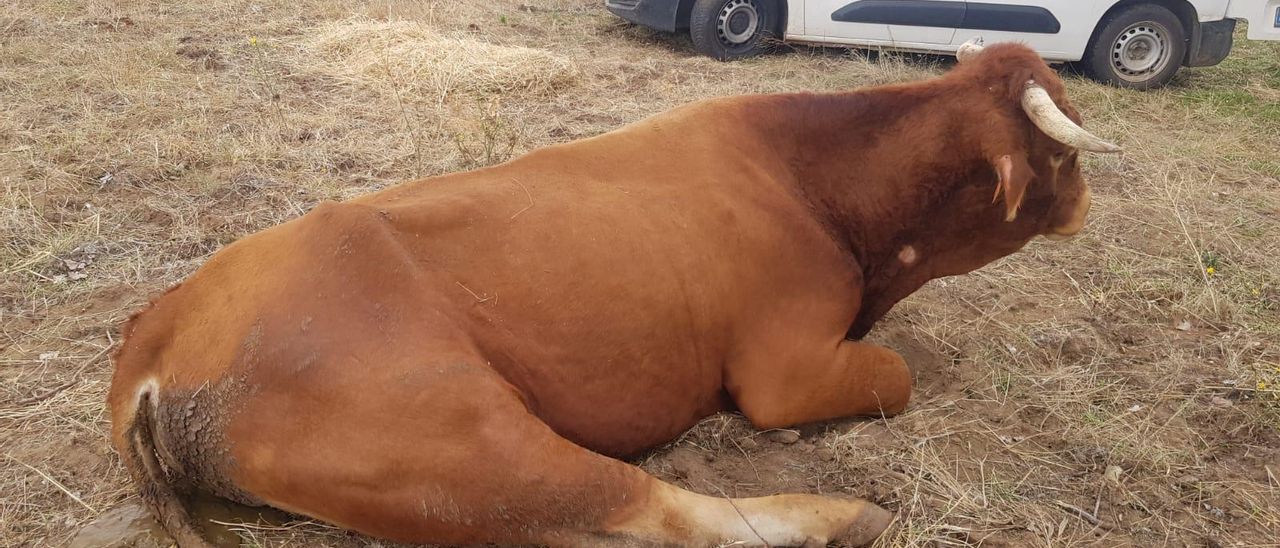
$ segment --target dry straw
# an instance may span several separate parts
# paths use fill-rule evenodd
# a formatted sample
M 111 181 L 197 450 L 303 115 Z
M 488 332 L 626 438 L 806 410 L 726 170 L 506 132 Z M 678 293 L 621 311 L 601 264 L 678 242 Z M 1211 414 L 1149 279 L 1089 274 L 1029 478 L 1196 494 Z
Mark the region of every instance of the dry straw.
M 500 93 L 522 91 L 544 92 L 559 89 L 573 82 L 578 77 L 578 69 L 572 61 L 549 51 L 519 46 L 497 45 L 474 38 L 442 31 L 411 21 L 380 22 L 364 20 L 353 20 L 324 25 L 303 46 L 323 61 L 318 65 L 331 74 L 363 85 L 377 86 L 390 76 L 403 84 L 402 93 L 422 96 L 432 94 L 442 98 L 450 92 L 479 92 Z

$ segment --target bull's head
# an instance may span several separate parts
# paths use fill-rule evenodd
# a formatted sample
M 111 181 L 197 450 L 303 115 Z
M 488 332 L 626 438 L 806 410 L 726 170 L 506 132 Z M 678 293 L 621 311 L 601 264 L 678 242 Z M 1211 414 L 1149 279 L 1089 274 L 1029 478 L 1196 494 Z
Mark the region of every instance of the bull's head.
M 986 48 L 970 41 L 956 52 L 960 65 L 945 78 L 954 101 L 966 103 L 955 108 L 964 117 L 957 119 L 963 133 L 956 141 L 969 150 L 964 155 L 982 164 L 958 169 L 971 174 L 928 211 L 919 233 L 901 236 L 904 245 L 892 268 L 881 268 L 868 280 L 863 306 L 850 334 L 855 337 L 863 336 L 889 308 L 930 279 L 969 272 L 1017 250 L 1037 236 L 1064 240 L 1082 231 L 1090 208 L 1090 191 L 1081 174 L 1079 156 L 1083 152 L 1114 153 L 1121 149 L 1082 129 L 1080 115 L 1066 98 L 1063 82 L 1032 50 L 1012 44 Z
M 1106 153 L 1120 152 L 1120 147 L 1097 137 L 1082 128 L 1078 112 L 1063 98 L 1060 106 L 1046 89 L 1046 85 L 1055 86 L 1061 98 L 1061 82 L 1055 77 L 1041 79 L 1047 82 L 1038 82 L 1031 73 L 1026 80 L 1012 82 L 1022 113 L 1040 132 L 1021 133 L 1015 128 L 1000 128 L 1015 134 L 1013 139 L 994 138 L 986 151 L 998 178 L 994 201 L 1003 200 L 1006 222 L 1017 221 L 1019 211 L 1025 202 L 1043 202 L 1036 220 L 1041 227 L 1043 235 L 1050 239 L 1064 239 L 1073 236 L 1083 228 L 1090 205 L 1090 191 L 1080 174 L 1078 155 L 1080 151 Z M 957 58 L 961 64 L 971 62 L 984 51 L 978 38 L 962 45 L 957 52 Z

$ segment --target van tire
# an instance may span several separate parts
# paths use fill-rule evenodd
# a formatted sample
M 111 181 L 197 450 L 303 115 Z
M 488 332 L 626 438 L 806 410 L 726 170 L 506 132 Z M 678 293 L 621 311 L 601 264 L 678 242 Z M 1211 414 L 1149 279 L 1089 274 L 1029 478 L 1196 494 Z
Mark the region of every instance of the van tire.
M 700 52 L 721 61 L 735 60 L 755 56 L 767 51 L 777 38 L 780 25 L 780 11 L 777 7 L 777 0 L 696 0 L 691 11 L 689 25 L 691 38 L 696 49 Z
M 1178 17 L 1168 9 L 1155 4 L 1145 3 L 1127 6 L 1105 17 L 1099 24 L 1079 65 L 1084 73 L 1096 81 L 1124 88 L 1143 90 L 1158 88 L 1168 83 L 1179 69 L 1187 51 L 1187 33 Z

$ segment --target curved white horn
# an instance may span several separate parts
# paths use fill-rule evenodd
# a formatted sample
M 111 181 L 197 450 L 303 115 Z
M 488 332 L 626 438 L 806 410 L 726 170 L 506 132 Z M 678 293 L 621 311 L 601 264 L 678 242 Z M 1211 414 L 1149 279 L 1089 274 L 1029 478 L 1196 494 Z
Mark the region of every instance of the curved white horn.
M 1044 88 L 1032 81 L 1027 81 L 1021 101 L 1023 109 L 1033 123 L 1048 136 L 1061 143 L 1082 150 L 1103 153 L 1112 153 L 1122 151 L 1120 147 L 1093 135 L 1076 124 L 1061 111 Z
M 984 49 L 982 37 L 975 37 L 960 45 L 956 53 L 956 57 L 958 62 L 962 63 L 972 59 Z

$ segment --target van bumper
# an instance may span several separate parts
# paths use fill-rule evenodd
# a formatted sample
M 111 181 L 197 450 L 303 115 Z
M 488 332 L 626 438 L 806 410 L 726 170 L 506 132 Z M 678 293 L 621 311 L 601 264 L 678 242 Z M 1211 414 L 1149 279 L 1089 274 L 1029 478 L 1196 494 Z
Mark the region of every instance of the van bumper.
M 1261 40 L 1280 41 L 1280 0 L 1231 0 L 1228 5 L 1226 12 L 1226 18 L 1235 19 L 1242 19 L 1248 21 L 1248 27 L 1247 38 L 1251 40 Z
M 666 32 L 675 32 L 679 26 L 679 0 L 606 0 L 605 6 L 608 11 L 630 22 Z

